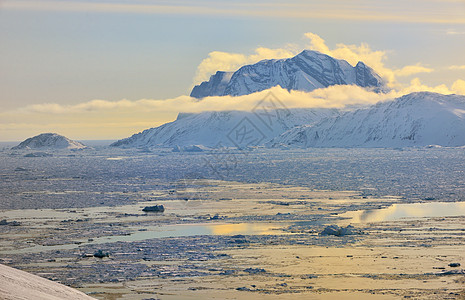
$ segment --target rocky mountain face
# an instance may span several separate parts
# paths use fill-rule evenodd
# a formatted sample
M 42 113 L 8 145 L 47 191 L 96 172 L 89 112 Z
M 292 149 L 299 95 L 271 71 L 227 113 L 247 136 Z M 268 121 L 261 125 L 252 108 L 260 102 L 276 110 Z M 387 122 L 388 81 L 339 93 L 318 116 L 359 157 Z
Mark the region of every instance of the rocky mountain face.
M 264 60 L 252 65 L 245 65 L 235 72 L 219 72 L 211 76 L 210 80 L 202 83 L 194 87 L 191 93 L 191 97 L 200 98 L 211 96 L 223 96 L 227 95 L 236 96 L 244 95 L 268 89 L 278 85 L 287 90 L 311 91 L 315 89 L 328 87 L 334 85 L 356 85 L 379 92 L 386 91 L 386 85 L 380 76 L 362 62 L 360 62 L 354 67 L 344 60 L 338 60 L 327 55 L 315 51 L 305 50 L 294 57 L 286 59 L 282 59 Z
M 224 95 L 224 93 L 229 83 L 234 72 L 227 72 L 217 71 L 216 74 L 212 75 L 209 81 L 202 82 L 200 85 L 194 87 L 190 95 L 191 97 L 198 98 L 203 98 L 209 96 L 220 96 Z

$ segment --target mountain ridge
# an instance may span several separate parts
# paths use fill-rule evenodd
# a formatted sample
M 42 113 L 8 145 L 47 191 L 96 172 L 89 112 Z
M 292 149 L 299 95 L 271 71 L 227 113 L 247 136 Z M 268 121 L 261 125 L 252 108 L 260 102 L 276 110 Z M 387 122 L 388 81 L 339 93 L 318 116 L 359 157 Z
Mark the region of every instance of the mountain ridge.
M 367 108 L 347 112 L 334 118 L 329 118 L 312 125 L 305 125 L 293 128 L 270 141 L 266 144 L 272 148 L 283 144 L 288 146 L 309 148 L 310 147 L 403 147 L 437 145 L 451 147 L 465 146 L 465 96 L 453 95 L 445 95 L 428 92 L 416 92 L 388 101 L 381 102 Z

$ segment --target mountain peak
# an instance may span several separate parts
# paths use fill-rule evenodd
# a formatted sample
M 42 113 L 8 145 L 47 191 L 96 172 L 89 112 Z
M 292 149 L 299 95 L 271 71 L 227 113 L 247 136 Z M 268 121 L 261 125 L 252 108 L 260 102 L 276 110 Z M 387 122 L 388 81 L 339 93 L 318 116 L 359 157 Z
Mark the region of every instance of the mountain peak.
M 349 64 L 346 60 L 333 58 L 329 55 L 315 50 L 311 50 L 305 49 L 298 54 L 292 58 L 289 59 L 292 59 L 298 57 L 305 57 L 314 59 L 327 60 L 332 60 L 341 62 L 345 64 Z
M 436 100 L 449 95 L 444 95 L 439 93 L 427 91 L 422 91 L 418 92 L 413 92 L 409 94 L 403 96 L 398 99 L 420 99 L 431 98 Z
M 329 57 L 331 56 L 322 53 L 318 51 L 305 49 L 295 56 L 313 56 L 311 57 L 325 56 Z
M 325 54 L 311 50 L 304 50 L 293 58 L 280 59 L 263 60 L 255 64 L 243 66 L 235 72 L 223 72 L 219 71 L 212 75 L 209 81 L 202 82 L 201 84 L 194 87 L 191 93 L 191 97 L 200 98 L 211 96 L 223 96 L 227 95 L 236 96 L 245 95 L 268 89 L 275 86 L 281 86 L 283 89 L 304 91 L 308 92 L 319 88 L 323 88 L 334 85 L 358 85 L 365 88 L 371 89 L 377 92 L 382 92 L 386 90 L 385 83 L 379 75 L 375 73 L 373 69 L 360 62 L 354 67 L 344 60 L 339 60 Z

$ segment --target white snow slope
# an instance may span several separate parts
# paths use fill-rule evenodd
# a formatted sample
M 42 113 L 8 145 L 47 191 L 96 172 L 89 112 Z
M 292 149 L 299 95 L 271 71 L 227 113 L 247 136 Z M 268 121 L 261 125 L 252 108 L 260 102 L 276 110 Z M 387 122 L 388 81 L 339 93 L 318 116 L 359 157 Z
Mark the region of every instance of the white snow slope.
M 79 291 L 58 283 L 49 280 L 23 271 L 19 270 L 0 264 L 0 299 L 9 300 L 61 300 L 65 299 L 74 300 L 90 300 L 95 299 Z
M 79 142 L 71 140 L 61 135 L 54 133 L 44 133 L 27 139 L 18 145 L 12 148 L 13 150 L 26 149 L 83 149 L 88 147 Z
M 453 147 L 465 145 L 465 96 L 451 95 L 445 95 L 427 92 L 417 92 L 387 102 L 383 102 L 367 108 L 348 112 L 337 117 L 324 120 L 316 124 L 297 127 L 290 130 L 275 138 L 266 145 L 274 147 L 282 144 L 300 147 L 395 147 L 436 145 Z
M 120 140 L 110 145 L 117 147 L 164 147 L 179 146 L 202 145 L 215 148 L 234 146 L 240 148 L 261 145 L 282 133 L 296 126 L 304 124 L 311 124 L 339 114 L 337 109 L 300 109 L 296 110 L 278 109 L 265 112 L 265 110 L 257 110 L 253 112 L 233 111 L 207 112 L 192 114 L 179 113 L 177 120 L 155 128 L 149 129 L 125 139 Z
M 211 96 L 222 96 L 227 95 L 236 96 L 250 94 L 259 91 L 265 90 L 278 85 L 288 90 L 311 91 L 315 89 L 327 87 L 333 85 L 356 85 L 374 90 L 378 92 L 387 90 L 385 83 L 380 76 L 362 62 L 360 62 L 354 67 L 344 60 L 338 60 L 327 55 L 315 51 L 305 50 L 293 58 L 284 59 L 264 60 L 252 65 L 247 65 L 242 67 L 234 73 L 230 72 L 219 72 L 211 76 L 210 80 L 194 87 L 191 93 L 191 97 L 200 98 Z

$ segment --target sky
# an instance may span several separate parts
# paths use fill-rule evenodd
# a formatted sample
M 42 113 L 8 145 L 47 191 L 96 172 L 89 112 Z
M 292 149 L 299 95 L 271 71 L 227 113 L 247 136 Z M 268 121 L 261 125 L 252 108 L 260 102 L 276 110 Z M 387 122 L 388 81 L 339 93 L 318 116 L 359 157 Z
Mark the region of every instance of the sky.
M 178 0 L 162 1 L 150 0 L 44 1 L 0 0 L 0 141 L 19 141 L 43 132 L 57 132 L 73 139 L 119 139 L 175 119 L 178 112 L 229 109 L 249 109 L 264 93 L 241 98 L 217 97 L 200 103 L 188 97 L 191 88 L 218 70 L 233 71 L 245 64 L 255 63 L 262 59 L 291 57 L 304 49 L 316 50 L 355 64 L 361 59 L 385 78 L 393 89 L 389 95 L 373 95 L 354 87 L 337 87 L 311 93 L 290 93 L 274 88 L 274 92 L 290 107 L 337 107 L 357 103 L 370 104 L 417 90 L 465 94 L 465 0 L 331 0 L 303 1 L 299 0 L 243 1 L 208 0 L 200 1 Z M 320 102 L 322 94 L 326 98 L 324 103 Z

